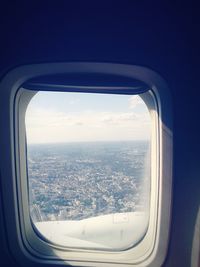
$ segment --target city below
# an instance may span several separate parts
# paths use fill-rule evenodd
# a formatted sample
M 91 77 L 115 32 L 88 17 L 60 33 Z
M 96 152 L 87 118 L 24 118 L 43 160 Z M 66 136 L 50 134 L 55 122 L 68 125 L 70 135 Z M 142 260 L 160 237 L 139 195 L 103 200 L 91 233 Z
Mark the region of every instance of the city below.
M 34 222 L 45 221 L 80 220 L 97 216 L 118 213 L 122 213 L 138 211 L 144 211 L 148 208 L 150 192 L 150 144 L 146 141 L 124 141 L 119 142 L 92 142 L 56 144 L 28 145 L 27 151 L 28 155 L 29 200 L 31 217 Z

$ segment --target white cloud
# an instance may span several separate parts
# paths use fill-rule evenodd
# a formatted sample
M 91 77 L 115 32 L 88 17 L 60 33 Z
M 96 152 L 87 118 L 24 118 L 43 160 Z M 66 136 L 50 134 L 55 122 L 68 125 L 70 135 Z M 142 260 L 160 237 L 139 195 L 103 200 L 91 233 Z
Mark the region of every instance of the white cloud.
M 134 109 L 139 106 L 144 106 L 144 103 L 142 99 L 140 99 L 142 98 L 136 95 L 132 96 L 129 98 L 129 107 L 130 109 Z
M 27 138 L 29 143 L 58 142 L 83 141 L 108 140 L 123 140 L 144 139 L 148 138 L 150 130 L 150 118 L 147 112 L 142 114 L 133 112 L 90 112 L 92 111 L 66 113 L 62 112 L 57 112 L 50 110 L 28 108 L 26 115 L 26 120 Z

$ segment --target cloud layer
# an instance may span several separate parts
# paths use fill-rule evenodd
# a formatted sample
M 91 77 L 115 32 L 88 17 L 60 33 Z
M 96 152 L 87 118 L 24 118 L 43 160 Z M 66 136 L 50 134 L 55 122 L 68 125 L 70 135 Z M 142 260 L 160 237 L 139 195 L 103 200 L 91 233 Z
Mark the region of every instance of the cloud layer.
M 71 113 L 55 112 L 48 110 L 36 109 L 31 112 L 27 112 L 26 119 L 26 126 L 28 142 L 33 143 L 60 142 L 83 141 L 110 140 L 122 140 L 145 139 L 149 139 L 150 127 L 150 119 L 148 113 L 143 114 L 139 114 L 132 112 L 93 112 Z

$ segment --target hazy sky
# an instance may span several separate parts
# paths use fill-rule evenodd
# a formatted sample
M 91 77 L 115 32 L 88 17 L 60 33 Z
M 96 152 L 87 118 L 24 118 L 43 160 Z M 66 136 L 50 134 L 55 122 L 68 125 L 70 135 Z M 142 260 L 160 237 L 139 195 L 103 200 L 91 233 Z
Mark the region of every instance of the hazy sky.
M 150 138 L 150 117 L 146 106 L 139 96 L 112 95 L 98 94 L 77 93 L 51 92 L 38 92 L 32 99 L 26 111 L 26 121 L 27 143 L 46 143 L 92 141 L 111 141 L 130 140 L 146 140 Z

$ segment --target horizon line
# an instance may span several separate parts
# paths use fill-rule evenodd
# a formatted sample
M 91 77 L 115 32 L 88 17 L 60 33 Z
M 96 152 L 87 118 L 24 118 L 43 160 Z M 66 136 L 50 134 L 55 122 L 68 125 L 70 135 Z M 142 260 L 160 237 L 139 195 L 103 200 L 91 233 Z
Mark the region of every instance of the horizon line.
M 87 141 L 70 141 L 56 142 L 52 142 L 36 143 L 28 143 L 27 141 L 27 145 L 45 145 L 62 144 L 83 143 L 100 143 L 104 142 L 106 143 L 110 142 L 114 143 L 115 142 L 146 142 L 151 140 L 149 139 L 137 139 L 133 140 L 103 140 Z

